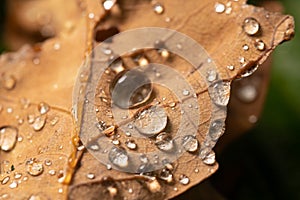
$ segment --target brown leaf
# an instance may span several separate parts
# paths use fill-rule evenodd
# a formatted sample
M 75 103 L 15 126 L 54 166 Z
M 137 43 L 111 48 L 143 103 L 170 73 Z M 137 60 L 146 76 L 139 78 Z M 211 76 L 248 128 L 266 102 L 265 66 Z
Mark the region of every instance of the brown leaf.
M 104 34 L 110 34 L 135 28 L 148 26 L 165 27 L 184 33 L 202 45 L 216 64 L 219 76 L 223 80 L 231 81 L 240 76 L 244 75 L 256 65 L 262 63 L 278 44 L 291 38 L 293 34 L 293 20 L 290 16 L 286 16 L 276 13 L 270 13 L 261 8 L 246 5 L 244 1 L 224 3 L 226 9 L 221 13 L 215 13 L 217 2 L 209 0 L 205 1 L 173 1 L 165 0 L 162 5 L 164 10 L 160 15 L 153 11 L 153 2 L 134 0 L 136 1 L 121 1 L 109 12 L 104 12 L 102 5 L 95 1 L 89 1 L 79 4 L 72 2 L 73 14 L 67 17 L 63 15 L 61 23 L 66 23 L 69 18 L 76 22 L 72 28 L 57 28 L 57 36 L 46 41 L 37 48 L 24 47 L 16 53 L 2 55 L 0 62 L 0 73 L 3 80 L 0 92 L 1 117 L 0 127 L 17 127 L 19 140 L 11 151 L 7 152 L 1 151 L 1 178 L 3 184 L 10 176 L 9 182 L 1 185 L 1 190 L 11 198 L 27 198 L 31 195 L 37 195 L 43 198 L 63 199 L 67 196 L 71 199 L 95 199 L 101 195 L 101 199 L 120 199 L 126 197 L 130 199 L 170 199 L 185 191 L 214 173 L 218 164 L 206 165 L 194 154 L 185 153 L 178 160 L 174 162 L 172 172 L 175 180 L 172 184 L 157 178 L 127 173 L 116 170 L 109 170 L 88 152 L 84 152 L 79 162 L 70 185 L 63 185 L 58 182 L 59 177 L 49 175 L 49 170 L 64 171 L 65 179 L 61 179 L 64 183 L 68 183 L 77 162 L 73 143 L 77 143 L 75 135 L 77 130 L 72 118 L 70 111 L 72 104 L 72 92 L 78 68 L 93 45 L 98 45 L 91 37 L 96 36 L 98 41 L 102 40 Z M 203 78 L 193 75 L 188 79 L 196 89 L 201 115 L 197 138 L 200 142 L 204 142 L 210 125 L 214 107 L 210 105 L 210 96 L 208 92 L 206 82 Z M 159 61 L 170 65 L 176 69 L 188 72 L 192 69 L 186 61 L 177 57 L 170 61 L 162 61 L 154 51 L 144 51 L 145 56 L 152 62 Z M 253 36 L 249 36 L 243 29 L 245 18 L 255 18 L 260 25 L 260 32 Z M 36 163 L 43 164 L 43 171 L 35 177 L 27 173 L 29 164 Z M 175 114 L 171 115 L 172 109 L 166 107 L 170 123 L 173 127 L 178 127 L 180 114 L 175 108 Z M 38 124 L 35 131 L 28 116 L 33 114 L 35 119 L 40 115 L 46 120 L 46 124 Z M 104 114 L 107 107 L 99 101 L 102 106 L 97 107 L 101 112 L 96 116 L 113 125 L 113 121 Z M 167 98 L 172 100 L 173 96 L 168 91 L 158 88 L 155 93 L 157 99 Z M 42 115 L 38 109 L 39 102 L 45 102 L 50 105 L 50 110 Z M 188 185 L 180 184 L 178 180 L 185 174 L 189 179 Z M 98 87 L 109 86 L 104 81 L 114 77 L 107 77 L 98 82 Z M 10 87 L 6 87 L 6 81 L 13 79 L 17 82 Z M 17 172 L 22 174 L 22 181 L 18 182 L 18 176 L 13 174 Z M 61 4 L 51 0 L 54 9 Z M 130 60 L 125 62 L 129 67 L 134 67 Z M 258 41 L 264 48 L 257 49 Z M 29 99 L 31 104 L 26 103 L 24 98 Z M 19 186 L 11 190 L 9 187 L 15 187 L 17 182 Z M 132 114 L 139 111 L 133 108 Z M 146 145 L 141 141 L 138 146 Z M 46 159 L 51 159 L 51 166 Z M 149 144 L 149 150 L 154 147 Z M 40 189 L 49 186 L 47 190 Z M 81 157 L 79 151 L 77 158 Z M 28 180 L 24 179 L 25 173 Z M 14 77 L 9 79 L 2 77 Z M 20 119 L 25 120 L 21 124 Z M 106 93 L 109 94 L 108 87 Z

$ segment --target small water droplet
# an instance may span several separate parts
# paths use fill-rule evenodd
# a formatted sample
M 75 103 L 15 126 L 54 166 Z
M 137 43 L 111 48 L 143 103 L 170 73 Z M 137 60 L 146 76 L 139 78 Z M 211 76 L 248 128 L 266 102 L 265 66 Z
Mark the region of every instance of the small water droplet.
M 167 116 L 165 111 L 163 107 L 159 106 L 152 106 L 147 109 L 141 111 L 134 122 L 135 127 L 139 132 L 148 136 L 152 136 L 164 130 L 167 124 Z
M 43 115 L 44 114 L 45 114 L 49 111 L 50 107 L 47 103 L 43 102 L 42 102 L 38 104 L 38 109 L 39 113 Z
M 178 48 L 176 49 L 182 50 L 183 47 L 182 46 L 179 42 L 176 46 Z
M 225 5 L 221 3 L 216 3 L 215 6 L 215 12 L 218 13 L 223 13 L 225 10 Z
M 120 143 L 121 142 L 117 139 L 113 139 L 112 142 L 114 145 L 119 145 Z
M 189 184 L 190 180 L 186 175 L 180 175 L 179 180 L 179 181 L 182 185 L 186 185 Z
M 117 195 L 118 191 L 117 188 L 110 186 L 108 187 L 107 188 L 107 189 L 111 197 L 113 198 Z
M 214 121 L 213 121 L 209 129 L 209 135 L 211 138 L 211 139 L 215 141 L 219 139 L 219 137 L 223 134 L 225 125 L 223 120 L 218 119 Z
M 142 56 L 142 57 L 139 58 L 138 61 L 139 66 L 145 66 L 149 64 L 149 63 L 148 59 Z
M 95 178 L 95 174 L 91 173 L 89 173 L 85 176 L 89 179 L 94 179 Z
M 9 175 L 8 177 L 7 175 L 1 182 L 2 185 L 5 185 L 10 179 Z
M 15 145 L 17 140 L 18 130 L 17 128 L 10 126 L 5 126 L 0 128 L 0 146 L 3 151 L 9 151 L 13 149 Z
M 174 108 L 176 106 L 176 102 L 170 102 L 168 105 L 169 107 Z
M 214 151 L 212 151 L 207 155 L 206 156 L 203 160 L 204 163 L 208 165 L 213 165 L 215 162 L 215 155 Z
M 164 132 L 160 133 L 160 134 L 156 136 L 155 144 L 160 150 L 165 151 L 169 151 L 173 149 L 174 145 L 173 141 L 168 133 Z
M 135 150 L 137 148 L 137 144 L 132 140 L 127 140 L 125 143 L 128 148 L 132 150 Z
M 13 108 L 9 107 L 6 109 L 6 112 L 10 114 L 13 113 Z
M 129 162 L 129 158 L 126 151 L 125 150 L 121 148 L 113 147 L 110 151 L 108 157 L 109 155 L 109 160 L 115 165 L 122 168 L 127 167 L 129 163 L 127 162 Z
M 131 188 L 129 188 L 128 191 L 128 193 L 131 193 L 129 194 L 133 193 L 133 189 Z
M 94 19 L 95 15 L 95 14 L 91 12 L 91 13 L 88 14 L 89 19 Z
M 13 189 L 18 187 L 18 182 L 17 181 L 13 181 L 9 186 L 9 188 Z
M 258 39 L 256 39 L 254 45 L 257 50 L 261 51 L 265 50 L 265 44 L 262 40 Z
M 33 64 L 38 65 L 40 64 L 40 59 L 38 58 L 33 58 L 32 60 Z
M 182 141 L 182 145 L 185 150 L 189 152 L 194 152 L 198 150 L 199 144 L 199 143 L 196 137 L 191 135 L 187 135 L 183 137 Z
M 185 88 L 182 92 L 182 94 L 185 96 L 187 96 L 191 93 L 187 90 Z
M 163 14 L 164 10 L 164 9 L 163 5 L 159 3 L 155 3 L 153 6 L 153 9 L 156 14 Z
M 152 91 L 152 86 L 151 82 L 147 76 L 145 74 L 138 70 L 130 70 L 117 79 L 115 82 L 112 93 L 112 97 L 113 103 L 121 108 L 131 108 L 140 105 L 144 103 L 150 98 Z
M 260 29 L 260 25 L 257 20 L 251 17 L 247 18 L 244 21 L 243 25 L 243 29 L 246 33 L 246 34 L 250 35 L 254 35 L 258 33 Z
M 117 74 L 122 73 L 120 72 L 124 72 L 125 68 L 123 62 L 124 61 L 120 58 L 117 58 L 111 63 L 110 68 L 112 70 Z
M 14 89 L 17 81 L 15 77 L 12 75 L 5 75 L 5 74 L 0 78 L 2 78 L 2 82 L 1 80 L 3 86 L 6 90 L 10 90 Z
M 249 50 L 249 46 L 245 44 L 244 46 L 243 44 L 243 50 L 248 51 Z
M 35 118 L 35 120 L 32 125 L 33 129 L 33 130 L 38 131 L 42 130 L 45 125 L 46 121 L 46 117 L 44 116 L 39 116 Z
M 56 117 L 53 117 L 50 121 L 51 126 L 55 126 L 58 122 L 59 121 L 59 117 L 55 116 Z
M 103 3 L 103 8 L 107 11 L 111 10 L 114 5 L 115 5 L 116 1 L 117 0 L 105 0 Z
M 33 115 L 28 115 L 27 118 L 28 123 L 31 124 L 34 122 L 35 118 L 35 116 Z
M 194 171 L 195 173 L 199 173 L 199 169 L 197 167 Z
M 231 14 L 232 10 L 232 7 L 227 7 L 225 13 L 227 14 Z
M 46 159 L 44 162 L 45 165 L 47 166 L 51 166 L 52 165 L 52 161 L 50 159 Z
M 53 170 L 49 170 L 48 174 L 52 176 L 54 176 L 56 173 L 56 171 L 52 169 Z
M 232 71 L 236 68 L 232 65 L 228 65 L 227 68 L 228 69 L 231 71 Z
M 54 51 L 55 50 L 59 50 L 61 47 L 60 43 L 59 42 L 55 42 L 53 46 Z
M 37 176 L 43 173 L 44 168 L 42 162 L 40 162 L 37 160 L 33 158 L 29 159 L 26 163 L 26 169 L 28 173 L 29 174 L 33 176 Z
M 240 76 L 243 78 L 247 77 L 251 75 L 256 71 L 257 71 L 257 70 L 259 66 L 260 65 L 254 65 L 254 66 L 244 71 Z
M 258 93 L 254 85 L 248 84 L 243 86 L 239 88 L 238 87 L 238 92 L 236 94 L 239 100 L 243 101 L 241 102 L 249 103 L 253 102 L 256 98 L 258 94 Z
M 165 168 L 163 169 L 162 169 L 158 177 L 159 178 L 169 183 L 173 182 L 173 175 L 170 170 L 169 170 Z
M 15 180 L 16 179 L 20 179 L 22 177 L 22 173 L 17 173 L 17 171 L 14 175 Z
M 215 83 L 210 86 L 209 87 L 209 94 L 212 100 L 216 105 L 221 106 L 227 106 L 228 102 L 229 102 L 230 94 L 230 82 L 228 82 L 223 81 Z
M 168 50 L 164 49 L 163 49 L 159 51 L 161 56 L 166 59 L 169 58 L 170 54 Z
M 217 78 L 217 72 L 214 70 L 208 70 L 207 72 L 207 76 L 206 77 L 209 82 L 212 82 L 216 80 Z
M 113 167 L 109 164 L 106 165 L 107 170 L 111 170 L 112 168 Z
M 37 195 L 31 195 L 28 200 L 42 200 L 45 199 Z
M 59 194 L 63 193 L 63 189 L 61 188 L 59 188 L 58 191 L 58 193 L 61 193 Z

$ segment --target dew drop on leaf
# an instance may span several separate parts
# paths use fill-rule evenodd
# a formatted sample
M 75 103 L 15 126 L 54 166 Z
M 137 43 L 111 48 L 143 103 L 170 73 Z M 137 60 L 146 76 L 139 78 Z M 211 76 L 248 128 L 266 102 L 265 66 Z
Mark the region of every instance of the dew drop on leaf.
M 247 18 L 246 18 L 243 23 L 243 30 L 244 30 L 246 34 L 250 35 L 254 35 L 258 33 L 260 29 L 260 25 L 258 21 L 255 19 L 251 17 Z
M 194 152 L 198 150 L 199 144 L 199 143 L 196 137 L 191 135 L 187 135 L 183 137 L 182 141 L 182 145 L 185 150 L 189 152 Z
M 26 169 L 28 173 L 29 174 L 33 176 L 37 176 L 43 173 L 44 169 L 42 162 L 39 161 L 33 158 L 32 158 L 27 161 L 26 162 Z
M 160 133 L 160 134 L 156 136 L 155 144 L 157 147 L 159 149 L 163 151 L 171 151 L 173 149 L 174 145 L 173 141 L 168 133 L 164 132 Z
M 15 127 L 9 126 L 5 126 L 0 128 L 0 146 L 3 151 L 9 151 L 13 149 L 16 143 L 18 134 L 18 129 Z
M 110 151 L 108 157 L 109 155 L 109 160 L 115 165 L 122 168 L 127 167 L 129 163 L 129 158 L 126 151 L 125 150 L 121 148 L 113 147 Z
M 212 100 L 216 105 L 221 106 L 227 106 L 228 102 L 229 102 L 230 92 L 230 82 L 221 81 L 213 84 L 209 86 L 209 94 Z

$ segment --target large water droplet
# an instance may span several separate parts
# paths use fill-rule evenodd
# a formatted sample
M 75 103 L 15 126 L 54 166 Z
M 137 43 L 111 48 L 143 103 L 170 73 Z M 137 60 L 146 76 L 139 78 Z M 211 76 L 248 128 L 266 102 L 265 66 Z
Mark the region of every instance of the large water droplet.
M 131 108 L 139 105 L 145 102 L 150 98 L 152 90 L 152 86 L 151 82 L 147 76 L 145 76 L 145 74 L 140 71 L 136 70 L 132 70 L 125 73 L 116 80 L 112 91 L 112 97 L 113 103 L 121 108 Z
M 46 117 L 44 116 L 38 116 L 38 118 L 37 116 L 35 120 L 32 125 L 32 126 L 35 131 L 40 131 L 45 125 L 46 121 Z
M 127 154 L 126 150 L 122 149 L 123 148 L 113 147 L 109 153 L 109 160 L 115 165 L 122 168 L 127 167 L 129 163 L 129 158 Z
M 190 180 L 186 175 L 180 175 L 179 180 L 179 181 L 182 185 L 186 185 L 189 184 Z
M 158 135 L 157 135 L 156 139 L 155 144 L 160 150 L 165 151 L 171 151 L 173 149 L 174 145 L 173 141 L 171 137 L 168 133 L 164 132 L 163 132 Z
M 43 173 L 44 168 L 42 162 L 39 161 L 33 158 L 31 159 L 29 159 L 26 163 L 26 169 L 29 174 L 33 176 L 37 176 Z
M 216 105 L 223 106 L 227 106 L 228 102 L 229 102 L 230 94 L 230 82 L 221 81 L 213 84 L 209 86 L 209 94 L 212 100 Z
M 15 145 L 17 140 L 18 130 L 17 128 L 10 126 L 5 126 L 0 128 L 0 146 L 3 151 L 8 151 L 13 149 Z
M 148 136 L 152 136 L 159 133 L 164 130 L 167 124 L 167 116 L 163 107 L 159 106 L 152 106 L 140 112 L 134 122 L 135 127 L 139 132 Z
M 260 25 L 256 19 L 249 17 L 250 18 L 246 18 L 244 21 L 243 25 L 243 29 L 246 33 L 246 34 L 250 35 L 254 35 L 258 33 L 260 29 Z
M 220 119 L 213 121 L 209 129 L 209 136 L 210 136 L 212 140 L 218 140 L 221 135 L 222 135 L 224 131 L 224 127 L 225 125 L 223 120 L 218 120 Z
M 188 136 L 184 136 L 182 140 L 182 145 L 185 150 L 189 152 L 193 152 L 197 151 L 198 147 L 199 147 L 199 143 L 196 137 L 191 135 L 186 135 Z

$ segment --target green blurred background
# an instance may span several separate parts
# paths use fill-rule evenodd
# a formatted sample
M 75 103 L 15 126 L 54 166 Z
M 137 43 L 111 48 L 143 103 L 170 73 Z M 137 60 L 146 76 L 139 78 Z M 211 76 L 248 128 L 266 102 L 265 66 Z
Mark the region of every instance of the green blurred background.
M 262 117 L 256 127 L 243 136 L 232 144 L 217 158 L 220 164 L 220 169 L 212 178 L 212 183 L 222 195 L 229 199 L 300 199 L 300 39 L 297 34 L 300 20 L 300 0 L 280 0 L 285 8 L 285 13 L 295 16 L 296 34 L 294 39 L 279 46 L 273 55 L 273 64 L 271 81 L 266 103 Z M 0 12 L 1 34 L 5 31 L 3 25 L 5 13 L 5 1 L 1 0 Z M 0 49 L 2 53 L 5 49 L 3 40 L 0 41 Z M 251 1 L 252 4 L 256 4 L 260 1 Z

